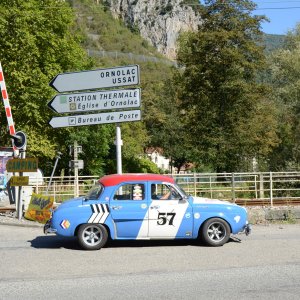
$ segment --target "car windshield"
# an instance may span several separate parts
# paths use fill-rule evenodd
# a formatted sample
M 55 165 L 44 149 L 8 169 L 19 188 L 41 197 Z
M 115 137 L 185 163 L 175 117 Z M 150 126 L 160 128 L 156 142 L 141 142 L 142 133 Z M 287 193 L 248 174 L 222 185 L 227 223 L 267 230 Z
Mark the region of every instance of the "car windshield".
M 86 200 L 94 200 L 98 199 L 103 190 L 103 186 L 99 183 L 96 184 L 96 185 L 91 188 L 85 197 Z

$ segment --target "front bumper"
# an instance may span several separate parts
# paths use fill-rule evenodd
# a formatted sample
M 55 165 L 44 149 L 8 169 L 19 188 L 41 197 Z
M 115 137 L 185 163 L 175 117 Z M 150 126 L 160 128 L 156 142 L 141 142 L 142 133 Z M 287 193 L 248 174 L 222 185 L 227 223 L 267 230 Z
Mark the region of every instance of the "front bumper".
M 48 220 L 44 226 L 43 230 L 44 232 L 44 234 L 54 234 L 58 231 L 56 229 L 52 228 L 51 227 L 51 220 Z
M 247 236 L 250 234 L 252 229 L 251 224 L 246 224 L 244 228 L 244 232 L 246 235 Z

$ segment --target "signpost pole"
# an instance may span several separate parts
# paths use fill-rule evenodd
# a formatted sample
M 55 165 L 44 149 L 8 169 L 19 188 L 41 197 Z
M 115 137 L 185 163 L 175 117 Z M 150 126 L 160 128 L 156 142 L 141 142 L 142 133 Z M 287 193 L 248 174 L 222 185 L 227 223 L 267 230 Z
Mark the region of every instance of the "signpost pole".
M 74 196 L 77 197 L 79 196 L 79 192 L 78 179 L 78 145 L 77 141 L 74 141 L 74 185 L 75 189 L 74 192 Z
M 117 168 L 117 174 L 122 174 L 122 154 L 121 149 L 122 145 L 121 132 L 120 124 L 118 123 L 116 123 L 116 143 L 115 141 L 116 146 L 116 150 Z
M 23 201 L 22 192 L 22 186 L 19 186 L 18 192 L 17 203 L 17 212 L 18 220 L 21 220 L 22 218 L 22 199 Z M 21 159 L 24 159 L 26 156 L 26 145 L 25 145 L 22 152 L 20 153 Z M 23 176 L 23 172 L 19 172 L 20 176 Z

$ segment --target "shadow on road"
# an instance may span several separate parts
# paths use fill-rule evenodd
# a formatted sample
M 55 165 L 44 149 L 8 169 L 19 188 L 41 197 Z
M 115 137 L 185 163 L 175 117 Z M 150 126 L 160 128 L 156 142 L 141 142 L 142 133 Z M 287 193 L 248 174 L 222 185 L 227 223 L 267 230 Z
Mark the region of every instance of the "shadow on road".
M 76 237 L 72 237 L 68 238 L 50 235 L 46 236 L 39 236 L 32 240 L 27 241 L 31 243 L 31 247 L 39 249 L 55 249 L 64 248 L 69 249 L 78 250 L 82 249 L 78 245 Z
M 153 241 L 145 240 L 131 240 L 117 241 L 109 240 L 104 248 L 124 248 L 155 247 L 162 247 L 185 246 L 192 246 L 209 247 L 200 241 L 196 240 L 189 240 L 184 239 L 180 240 L 151 240 Z M 39 236 L 29 242 L 31 243 L 31 247 L 39 249 L 57 249 L 62 248 L 74 250 L 82 250 L 79 245 L 76 237 L 71 237 L 69 238 L 50 235 L 48 236 Z M 239 243 L 242 241 L 233 237 L 229 239 L 229 243 Z

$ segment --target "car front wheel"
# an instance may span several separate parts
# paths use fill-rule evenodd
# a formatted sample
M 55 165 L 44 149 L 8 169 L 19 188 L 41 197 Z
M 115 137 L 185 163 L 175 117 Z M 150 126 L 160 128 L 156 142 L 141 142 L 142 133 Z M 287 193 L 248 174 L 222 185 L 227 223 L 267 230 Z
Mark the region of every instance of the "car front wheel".
M 201 237 L 202 235 L 204 241 L 207 245 L 214 246 L 221 246 L 223 245 L 229 240 L 230 236 L 230 228 L 227 222 L 222 219 L 218 218 L 213 218 L 208 220 L 204 223 L 204 224 L 201 231 Z
M 103 247 L 106 243 L 108 238 L 108 234 L 106 229 L 103 225 L 99 224 L 84 224 L 79 227 L 79 228 L 77 236 L 78 237 L 78 241 L 80 245 L 83 249 L 90 250 L 97 250 Z

